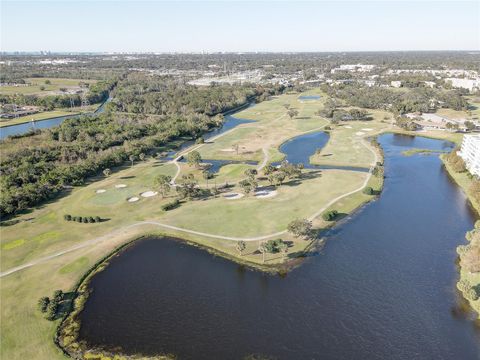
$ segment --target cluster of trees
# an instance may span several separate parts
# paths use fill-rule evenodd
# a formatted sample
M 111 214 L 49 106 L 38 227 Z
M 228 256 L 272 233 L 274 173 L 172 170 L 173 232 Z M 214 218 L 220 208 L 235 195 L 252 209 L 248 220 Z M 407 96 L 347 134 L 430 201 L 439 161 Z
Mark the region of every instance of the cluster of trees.
M 271 95 L 278 94 L 284 90 L 284 86 L 274 86 L 266 87 L 249 84 L 239 85 L 214 85 L 206 87 L 195 87 L 168 76 L 152 76 L 141 73 L 132 73 L 122 80 L 112 93 L 114 99 L 110 105 L 115 111 L 139 114 L 154 114 L 158 115 L 177 114 L 185 115 L 190 112 L 212 116 L 238 107 L 254 99 L 260 100 Z
M 61 304 L 65 299 L 65 295 L 62 290 L 56 290 L 53 294 L 52 298 L 47 297 L 43 297 L 38 300 L 38 307 L 39 311 L 45 314 L 46 319 L 51 321 L 56 319 L 58 317 Z
M 458 173 L 465 172 L 466 170 L 466 165 L 464 161 L 457 153 L 460 150 L 457 148 L 445 155 L 445 159 L 454 171 Z
M 306 219 L 296 219 L 294 220 L 288 224 L 287 229 L 293 236 L 298 238 L 299 237 L 306 239 L 310 239 L 313 235 L 312 222 Z
M 323 108 L 316 112 L 316 115 L 322 116 L 331 119 L 331 123 L 337 124 L 341 121 L 358 120 L 370 120 L 369 114 L 366 110 L 362 109 L 355 108 L 346 110 L 347 109 L 342 109 L 339 103 L 331 99 L 327 99 L 325 103 Z
M 286 258 L 289 250 L 289 248 L 288 244 L 281 239 L 277 239 L 275 240 L 269 240 L 265 242 L 260 243 L 258 250 L 262 255 L 262 260 L 264 264 L 265 260 L 265 257 L 267 253 L 275 253 L 282 252 Z
M 457 247 L 457 252 L 460 258 L 460 265 L 469 273 L 480 273 L 480 221 L 477 221 L 473 230 L 467 232 L 466 237 L 470 244 L 466 245 L 461 245 Z M 480 288 L 477 286 L 472 286 L 467 279 L 462 279 L 457 283 L 457 287 L 461 290 L 466 297 L 471 300 L 477 300 L 480 295 Z
M 69 214 L 65 214 L 67 215 L 64 215 L 64 220 L 69 221 L 73 221 L 81 223 L 98 223 L 102 221 L 102 219 L 98 216 L 93 217 L 91 216 L 73 216 Z
M 40 106 L 46 110 L 52 110 L 58 108 L 66 108 L 70 107 L 72 103 L 76 106 L 81 106 L 81 96 L 78 94 L 52 95 L 41 96 L 33 95 L 26 95 L 22 94 L 8 95 L 2 94 L 4 95 L 0 95 L 0 105 L 9 104 L 14 103 L 18 105 Z M 94 104 L 104 102 L 108 97 L 109 93 L 116 84 L 116 80 L 111 80 L 107 81 L 100 81 L 94 84 L 87 84 L 89 88 L 86 93 L 86 98 L 90 104 Z
M 327 92 L 330 97 L 341 99 L 349 105 L 369 109 L 383 109 L 390 110 L 397 114 L 403 114 L 413 112 L 431 112 L 440 107 L 445 107 L 457 110 L 468 110 L 468 102 L 462 95 L 461 91 L 455 90 L 447 91 L 438 89 L 424 88 L 416 88 L 403 90 L 377 87 L 370 87 L 357 84 L 343 84 L 336 86 L 324 86 L 323 89 Z
M 265 175 L 272 186 L 278 186 L 282 185 L 285 179 L 291 180 L 292 179 L 297 179 L 301 177 L 302 171 L 304 167 L 303 163 L 296 164 L 290 163 L 287 161 L 283 161 L 278 168 L 275 167 L 270 164 L 264 167 L 263 171 Z
M 244 173 L 247 178 L 240 181 L 239 185 L 244 193 L 248 195 L 248 194 L 253 192 L 257 189 L 258 185 L 258 182 L 256 181 L 256 177 L 258 173 L 257 170 L 253 169 L 246 169 Z
M 338 211 L 336 210 L 331 210 L 324 212 L 322 215 L 323 220 L 328 221 L 333 221 L 338 215 Z
M 29 137 L 10 138 L 0 144 L 2 155 L 0 162 L 0 216 L 10 215 L 46 200 L 54 197 L 67 186 L 81 185 L 88 177 L 96 175 L 106 169 L 118 166 L 129 160 L 133 162 L 143 154 L 168 148 L 173 140 L 182 139 L 195 139 L 223 122 L 223 116 L 209 116 L 202 112 L 196 112 L 202 99 L 209 102 L 203 104 L 202 109 L 211 104 L 204 95 L 212 89 L 197 89 L 192 87 L 189 91 L 189 97 L 180 97 L 183 105 L 184 112 L 177 112 L 177 98 L 166 101 L 161 105 L 167 108 L 163 115 L 156 116 L 116 114 L 110 111 L 96 116 L 85 116 L 66 120 L 60 126 L 37 132 L 31 133 Z M 195 190 L 188 184 L 190 180 L 186 179 L 184 196 L 190 197 Z M 173 84 L 168 84 L 172 96 L 178 96 Z M 217 99 L 221 102 L 223 92 L 213 90 Z M 230 94 L 227 90 L 225 97 L 227 104 Z M 198 100 L 193 94 L 200 94 Z M 191 104 L 185 99 L 193 99 Z

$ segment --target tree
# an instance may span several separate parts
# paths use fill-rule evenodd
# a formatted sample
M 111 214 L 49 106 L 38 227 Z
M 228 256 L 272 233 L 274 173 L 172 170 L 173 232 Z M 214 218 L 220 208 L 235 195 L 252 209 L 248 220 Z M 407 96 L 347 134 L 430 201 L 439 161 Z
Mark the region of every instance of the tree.
M 245 241 L 241 241 L 243 240 L 239 241 L 238 241 L 236 245 L 236 248 L 240 255 L 243 255 L 243 251 L 246 249 L 246 245 Z
M 105 168 L 103 171 L 103 173 L 105 177 L 109 177 L 111 173 L 111 170 L 109 168 Z
M 247 179 L 240 181 L 239 184 L 243 192 L 248 195 L 249 193 L 253 192 L 257 188 L 258 184 L 255 180 Z
M 268 179 L 271 185 L 273 185 L 276 187 L 280 186 L 283 182 L 285 179 L 285 173 L 281 172 L 277 172 L 270 174 L 268 177 Z
M 271 174 L 275 171 L 275 167 L 274 167 L 270 164 L 266 165 L 263 169 L 263 172 L 265 176 L 267 176 Z
M 287 230 L 295 237 L 302 237 L 306 239 L 310 238 L 312 234 L 312 222 L 306 219 L 296 219 L 289 223 Z
M 189 166 L 193 166 L 198 167 L 200 163 L 202 160 L 200 153 L 197 151 L 193 150 L 186 155 L 186 159 Z
M 203 137 L 198 137 L 195 141 L 196 144 L 203 144 L 205 141 Z
M 292 119 L 297 116 L 298 116 L 298 111 L 295 109 L 289 109 L 287 112 L 287 113 L 290 118 L 291 119 Z
M 250 180 L 254 180 L 256 175 L 258 174 L 257 170 L 255 169 L 254 169 L 248 168 L 250 169 L 246 169 L 244 173 Z
M 172 180 L 171 176 L 160 174 L 154 180 L 154 184 L 160 193 L 163 199 L 170 191 L 171 187 L 171 180 Z
M 202 177 L 203 175 L 204 180 L 206 180 L 206 185 L 208 189 L 208 180 L 212 178 L 213 178 L 213 173 L 209 172 L 211 171 L 206 170 L 202 172 Z
M 45 84 L 47 84 L 47 85 L 51 84 L 51 81 L 47 79 L 46 81 L 45 79 Z
M 322 214 L 322 218 L 326 221 L 330 221 L 334 220 L 337 216 L 338 215 L 338 211 L 336 210 L 331 210 Z
M 267 247 L 265 242 L 261 242 L 263 243 L 260 243 L 258 250 L 259 250 L 261 254 L 262 252 L 262 262 L 265 263 L 265 255 L 268 251 Z
M 464 124 L 467 130 L 470 131 L 475 130 L 476 126 L 474 122 L 470 121 L 469 122 L 468 120 L 464 122 Z
M 136 158 L 136 156 L 132 154 L 129 156 L 129 160 L 131 161 L 131 166 L 133 167 L 134 162 Z
M 289 247 L 287 243 L 283 242 L 280 244 L 279 245 L 279 249 L 282 253 L 284 257 L 285 258 L 286 258 L 289 250 Z
M 176 188 L 177 191 L 182 198 L 186 198 L 191 199 L 198 195 L 200 191 L 197 186 L 197 182 L 194 177 L 192 173 L 187 175 L 183 175 L 179 185 Z
M 44 313 L 47 311 L 48 306 L 50 302 L 50 299 L 47 297 L 43 297 L 39 299 L 38 303 L 38 307 L 41 312 Z
M 139 155 L 139 159 L 142 161 L 144 161 L 146 156 L 144 153 L 140 153 Z

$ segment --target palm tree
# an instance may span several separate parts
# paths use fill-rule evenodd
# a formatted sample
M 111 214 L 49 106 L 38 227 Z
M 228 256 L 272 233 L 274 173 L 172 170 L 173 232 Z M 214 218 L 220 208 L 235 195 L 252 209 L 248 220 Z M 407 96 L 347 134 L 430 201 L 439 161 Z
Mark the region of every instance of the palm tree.
M 136 157 L 135 158 L 135 154 L 134 156 L 133 154 L 129 156 L 129 160 L 130 160 L 132 164 L 131 165 L 133 168 L 134 161 Z

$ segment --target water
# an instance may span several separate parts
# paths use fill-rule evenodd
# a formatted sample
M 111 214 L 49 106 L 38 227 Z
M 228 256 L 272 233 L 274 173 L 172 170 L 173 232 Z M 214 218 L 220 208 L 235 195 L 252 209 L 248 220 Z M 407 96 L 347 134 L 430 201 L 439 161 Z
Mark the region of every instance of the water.
M 318 100 L 322 97 L 318 95 L 305 95 L 303 96 L 299 96 L 298 99 L 301 100 Z
M 65 116 L 56 117 L 32 122 L 23 123 L 19 124 L 0 128 L 0 139 L 2 139 L 12 135 L 18 135 L 26 133 L 32 130 L 39 129 L 44 129 L 49 128 L 60 125 L 64 120 L 80 116 L 78 115 L 69 115 Z M 96 112 L 89 114 L 98 114 L 103 112 L 106 104 L 111 101 L 110 96 L 106 101 L 101 104 L 95 111 Z
M 348 166 L 315 165 L 310 163 L 310 157 L 318 150 L 322 149 L 327 143 L 329 139 L 329 135 L 322 131 L 317 131 L 295 137 L 287 141 L 280 146 L 279 150 L 286 155 L 285 160 L 291 163 L 296 164 L 300 163 L 304 164 L 304 167 L 308 169 L 337 169 L 357 171 L 368 172 L 368 168 Z M 273 163 L 274 167 L 280 163 Z
M 461 190 L 451 182 L 436 155 L 401 156 L 401 151 L 411 148 L 445 149 L 452 145 L 441 141 L 388 134 L 379 138 L 386 155 L 386 183 L 380 198 L 331 231 L 324 249 L 316 256 L 307 258 L 303 265 L 282 277 L 252 271 L 193 247 L 169 239 L 151 238 L 140 241 L 113 260 L 106 270 L 96 275 L 91 282 L 92 292 L 82 313 L 80 337 L 93 345 L 121 346 L 126 353 L 158 354 L 167 352 L 177 354 L 179 359 L 240 359 L 249 354 L 262 354 L 279 359 L 447 359 L 478 360 L 480 352 L 479 336 L 468 314 L 461 310 L 455 284 L 457 277 L 455 247 L 464 241 L 464 233 L 472 227 L 475 218 Z

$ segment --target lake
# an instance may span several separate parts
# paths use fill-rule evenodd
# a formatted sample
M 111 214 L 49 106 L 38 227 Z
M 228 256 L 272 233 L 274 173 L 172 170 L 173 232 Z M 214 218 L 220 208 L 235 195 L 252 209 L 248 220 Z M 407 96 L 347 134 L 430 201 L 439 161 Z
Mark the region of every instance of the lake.
M 94 276 L 90 285 L 93 290 L 81 315 L 80 338 L 92 346 L 119 347 L 127 354 L 147 354 L 174 353 L 181 359 L 242 359 L 251 353 L 277 359 L 451 359 L 478 360 L 480 353 L 479 333 L 455 288 L 457 276 L 455 246 L 465 242 L 464 233 L 473 227 L 475 216 L 461 190 L 450 180 L 437 155 L 402 156 L 401 151 L 412 148 L 439 150 L 451 148 L 452 144 L 437 140 L 399 135 L 385 134 L 378 138 L 385 152 L 385 187 L 380 197 L 328 232 L 326 245 L 313 256 L 306 257 L 302 265 L 282 277 L 251 270 L 202 250 L 171 239 L 150 237 L 139 241 L 113 259 L 106 269 Z

